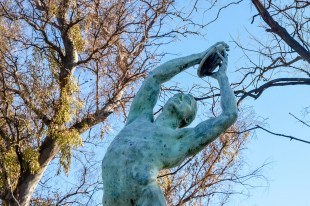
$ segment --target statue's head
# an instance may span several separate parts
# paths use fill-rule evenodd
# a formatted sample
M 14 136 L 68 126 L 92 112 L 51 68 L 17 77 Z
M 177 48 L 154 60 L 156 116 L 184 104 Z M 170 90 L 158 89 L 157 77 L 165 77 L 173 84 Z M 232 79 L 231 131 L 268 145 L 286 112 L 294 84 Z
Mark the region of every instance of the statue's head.
M 181 94 L 177 94 L 170 98 L 164 106 L 163 109 L 163 113 L 165 113 L 168 115 L 172 115 L 176 116 L 179 121 L 178 129 L 187 126 L 195 119 L 197 111 L 197 103 L 193 96 L 189 94 L 183 94 L 179 93 Z

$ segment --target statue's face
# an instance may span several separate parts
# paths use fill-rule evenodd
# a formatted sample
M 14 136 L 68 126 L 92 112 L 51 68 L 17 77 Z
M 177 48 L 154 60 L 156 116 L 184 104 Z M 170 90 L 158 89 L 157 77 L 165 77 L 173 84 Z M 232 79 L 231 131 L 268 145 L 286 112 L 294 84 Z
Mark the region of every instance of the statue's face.
M 180 127 L 183 127 L 189 125 L 194 119 L 196 115 L 197 109 L 197 103 L 195 99 L 191 95 L 187 94 L 176 94 L 168 100 L 163 109 L 165 113 L 166 112 L 171 115 L 175 115 L 180 119 L 181 123 Z

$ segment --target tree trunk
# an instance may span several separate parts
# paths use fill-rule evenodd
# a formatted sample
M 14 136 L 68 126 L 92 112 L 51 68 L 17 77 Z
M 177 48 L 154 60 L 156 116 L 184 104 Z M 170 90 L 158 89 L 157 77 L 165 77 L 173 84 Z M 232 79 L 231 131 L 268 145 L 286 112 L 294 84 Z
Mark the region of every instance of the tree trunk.
M 26 206 L 30 205 L 30 201 L 34 191 L 41 179 L 47 167 L 52 159 L 56 156 L 59 151 L 59 146 L 57 145 L 55 140 L 49 137 L 46 137 L 45 141 L 41 145 L 39 161 L 41 167 L 39 171 L 35 174 L 31 174 L 29 171 L 22 174 L 21 175 L 18 182 L 17 186 L 14 191 L 13 194 L 8 194 L 6 200 L 9 206 Z
M 26 176 L 25 174 L 25 177 L 21 176 L 19 183 L 16 188 L 14 192 L 14 197 L 12 194 L 9 201 L 9 205 L 12 206 L 26 206 L 30 205 L 30 201 L 33 193 L 41 178 L 46 168 L 47 167 L 43 168 L 37 173 L 35 174 L 29 174 Z

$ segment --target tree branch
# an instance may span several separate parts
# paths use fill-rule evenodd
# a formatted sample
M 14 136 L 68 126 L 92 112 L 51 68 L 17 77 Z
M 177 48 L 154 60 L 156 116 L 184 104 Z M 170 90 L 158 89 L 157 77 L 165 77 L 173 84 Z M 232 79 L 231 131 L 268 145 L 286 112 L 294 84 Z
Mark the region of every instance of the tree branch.
M 270 27 L 270 31 L 278 35 L 284 41 L 302 57 L 309 63 L 310 63 L 310 52 L 308 51 L 301 45 L 292 37 L 290 35 L 287 31 L 286 29 L 279 25 L 277 21 L 275 21 L 263 5 L 261 1 L 259 0 L 252 0 L 252 2 L 255 6 L 259 13 L 263 19 Z
M 270 81 L 256 88 L 249 91 L 242 90 L 238 90 L 234 91 L 234 93 L 236 96 L 241 95 L 238 101 L 238 104 L 244 99 L 249 96 L 255 99 L 256 99 L 268 88 L 278 86 L 300 85 L 310 85 L 310 78 L 279 78 Z M 215 93 L 217 94 L 210 95 L 203 97 L 195 97 L 195 100 L 198 101 L 204 100 L 206 99 L 210 99 L 215 97 L 219 97 L 220 95 L 219 93 Z
M 258 125 L 256 125 L 256 128 L 261 129 L 269 133 L 274 135 L 283 137 L 288 138 L 291 140 L 294 140 L 309 144 L 310 144 L 310 141 L 308 141 L 294 137 L 290 135 L 286 135 L 278 133 L 273 132 L 262 127 Z
M 238 101 L 238 105 L 245 97 L 250 96 L 255 99 L 257 99 L 267 88 L 277 86 L 297 85 L 310 85 L 310 78 L 279 78 L 270 81 L 264 84 L 259 87 L 249 91 L 250 92 L 246 92 L 242 90 L 235 91 L 235 94 L 238 94 L 243 93 L 243 94 Z
M 288 113 L 300 122 L 305 125 L 309 127 L 310 127 L 310 125 L 308 124 L 304 121 L 298 118 L 294 115 L 292 113 Z
M 286 135 L 278 133 L 273 132 L 262 127 L 258 125 L 257 125 L 254 127 L 250 128 L 243 131 L 237 132 L 233 132 L 231 133 L 235 133 L 239 134 L 248 132 L 253 130 L 260 129 L 261 129 L 273 135 L 279 136 L 283 137 L 288 138 L 291 140 L 289 141 L 294 140 L 299 141 L 305 143 L 310 144 L 310 141 L 305 140 L 298 138 L 295 137 L 290 135 Z

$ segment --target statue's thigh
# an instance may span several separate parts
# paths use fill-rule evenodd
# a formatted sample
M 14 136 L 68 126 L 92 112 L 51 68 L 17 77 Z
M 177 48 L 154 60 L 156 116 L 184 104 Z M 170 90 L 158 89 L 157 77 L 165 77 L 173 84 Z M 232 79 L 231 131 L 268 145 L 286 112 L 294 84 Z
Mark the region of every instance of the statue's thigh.
M 160 188 L 157 184 L 150 184 L 144 188 L 142 193 L 140 197 L 137 201 L 137 206 L 166 206 L 166 201 L 163 193 Z

